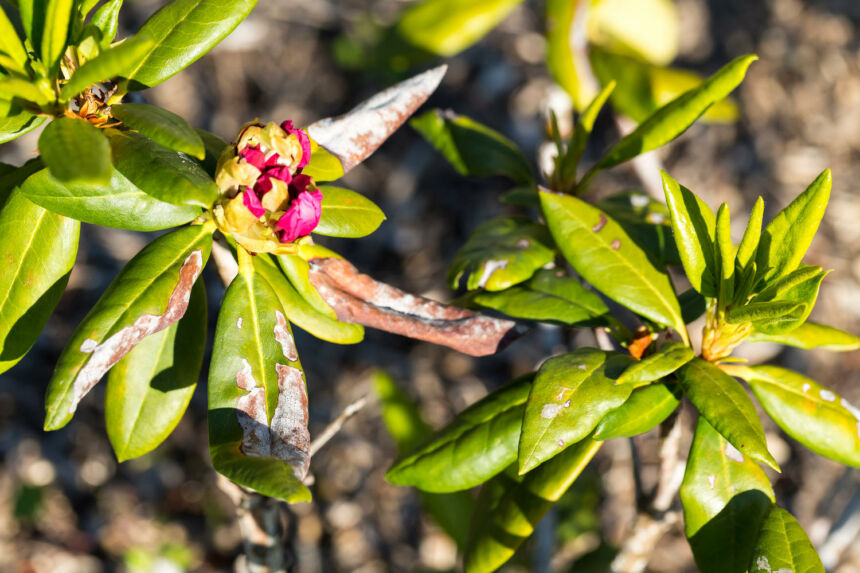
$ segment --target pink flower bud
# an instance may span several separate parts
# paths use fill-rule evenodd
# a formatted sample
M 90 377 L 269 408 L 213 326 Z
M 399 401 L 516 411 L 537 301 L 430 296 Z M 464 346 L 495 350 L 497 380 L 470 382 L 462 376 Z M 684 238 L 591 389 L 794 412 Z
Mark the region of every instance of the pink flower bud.
M 280 125 L 289 136 L 295 134 L 302 148 L 302 157 L 297 166 L 298 169 L 302 169 L 309 163 L 311 156 L 311 146 L 309 137 L 304 130 L 293 128 L 293 124 L 292 120 L 286 120 Z
M 319 190 L 300 192 L 283 215 L 278 221 L 277 228 L 282 231 L 281 242 L 291 242 L 300 237 L 308 235 L 315 229 L 319 222 L 321 214 L 321 204 L 323 196 Z

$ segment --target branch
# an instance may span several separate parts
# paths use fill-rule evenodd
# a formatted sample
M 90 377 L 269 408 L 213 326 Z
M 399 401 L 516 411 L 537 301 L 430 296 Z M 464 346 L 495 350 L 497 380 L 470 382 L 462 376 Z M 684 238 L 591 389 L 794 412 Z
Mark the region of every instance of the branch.
M 362 409 L 368 402 L 366 395 L 348 405 L 337 418 L 332 421 L 311 443 L 309 449 L 309 454 L 312 458 L 321 448 L 337 434 L 348 420 Z
M 412 338 L 446 346 L 473 356 L 484 356 L 498 352 L 524 333 L 525 329 L 512 321 L 488 317 L 475 312 L 443 304 L 423 297 L 412 295 L 360 273 L 354 266 L 344 259 L 330 258 L 318 258 L 310 261 L 310 281 L 324 299 L 335 311 L 339 320 L 349 323 L 355 323 Z

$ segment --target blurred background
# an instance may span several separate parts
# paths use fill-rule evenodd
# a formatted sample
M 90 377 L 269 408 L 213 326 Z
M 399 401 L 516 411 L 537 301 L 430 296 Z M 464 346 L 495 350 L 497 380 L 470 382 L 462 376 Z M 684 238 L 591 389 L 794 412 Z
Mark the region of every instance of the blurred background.
M 43 397 L 54 364 L 70 334 L 116 273 L 149 240 L 145 235 L 84 225 L 78 261 L 66 292 L 37 345 L 18 366 L 0 377 L 0 571 L 36 573 L 231 571 L 241 546 L 233 502 L 218 486 L 207 452 L 205 386 L 201 384 L 184 419 L 168 441 L 150 455 L 118 465 L 103 429 L 103 384 L 89 394 L 66 429 L 42 433 Z M 764 195 L 768 220 L 826 168 L 833 169 L 834 189 L 824 222 L 806 261 L 835 270 L 825 279 L 812 320 L 860 333 L 860 160 L 860 3 L 850 0 L 677 0 L 677 65 L 707 75 L 737 55 L 755 51 L 760 57 L 735 95 L 740 115 L 735 124 L 697 125 L 659 154 L 669 173 L 715 206 L 728 200 L 737 219 L 737 241 L 756 195 Z M 295 571 L 448 571 L 456 568 L 457 545 L 423 513 L 417 492 L 385 483 L 384 474 L 398 450 L 381 417 L 371 373 L 384 368 L 432 427 L 441 427 L 457 412 L 516 375 L 532 370 L 545 355 L 563 350 L 558 331 L 537 329 L 496 357 L 473 359 L 455 352 L 371 330 L 357 346 L 335 346 L 297 331 L 296 337 L 308 378 L 311 436 L 318 434 L 348 404 L 367 394 L 371 401 L 312 460 L 314 503 L 292 506 Z M 262 0 L 246 22 L 208 56 L 142 96 L 229 140 L 248 119 L 293 120 L 300 125 L 342 112 L 401 77 L 405 70 L 380 64 L 365 39 L 396 20 L 410 2 L 394 0 Z M 378 279 L 439 300 L 454 298 L 443 277 L 453 255 L 478 223 L 516 210 L 497 201 L 507 181 L 460 177 L 407 125 L 373 156 L 345 178 L 342 185 L 368 195 L 389 217 L 376 233 L 362 240 L 320 240 Z M 471 116 L 511 138 L 534 160 L 546 136 L 546 106 L 561 97 L 547 70 L 543 0 L 525 0 L 479 43 L 450 59 L 444 83 L 428 104 Z M 631 450 L 627 440 L 608 443 L 508 567 L 510 571 L 605 571 L 614 548 L 629 534 L 634 514 Z M 814 454 L 790 440 L 763 416 L 771 448 L 785 472 L 772 475 L 779 502 L 795 514 L 820 550 L 830 572 L 860 572 L 860 474 Z M 750 359 L 788 365 L 833 388 L 854 404 L 860 403 L 860 354 L 775 349 L 759 343 L 741 350 Z M 677 572 L 696 571 L 679 526 L 662 540 L 648 571 Z M 633 170 L 624 166 L 594 180 L 597 194 L 642 186 Z M 133 0 L 123 9 L 120 36 L 134 31 L 163 1 Z M 38 131 L 0 148 L 0 161 L 21 164 L 35 151 Z M 652 432 L 639 440 L 646 482 L 655 478 L 656 442 Z M 222 286 L 212 268 L 205 277 L 210 297 L 210 330 L 214 327 Z M 610 113 L 600 116 L 597 141 L 605 146 L 619 137 Z M 592 344 L 587 331 L 576 342 Z M 591 160 L 603 149 L 588 149 Z

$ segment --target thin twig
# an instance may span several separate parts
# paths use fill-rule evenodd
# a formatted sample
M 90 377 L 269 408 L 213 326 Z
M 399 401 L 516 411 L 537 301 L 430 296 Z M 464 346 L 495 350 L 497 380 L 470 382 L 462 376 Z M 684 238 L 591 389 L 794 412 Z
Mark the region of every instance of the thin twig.
M 309 449 L 309 453 L 311 457 L 315 454 L 340 431 L 346 422 L 348 420 L 362 409 L 367 404 L 368 400 L 367 396 L 365 395 L 350 404 L 342 411 L 340 415 L 336 418 L 311 442 Z

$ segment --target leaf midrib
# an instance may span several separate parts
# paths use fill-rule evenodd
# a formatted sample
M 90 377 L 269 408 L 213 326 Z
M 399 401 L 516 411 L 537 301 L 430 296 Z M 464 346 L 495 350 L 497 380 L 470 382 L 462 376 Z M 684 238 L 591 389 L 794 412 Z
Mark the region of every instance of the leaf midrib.
M 0 307 L 0 316 L 5 316 L 10 293 L 12 292 L 12 288 L 17 281 L 24 266 L 25 260 L 29 257 L 31 247 L 40 227 L 44 222 L 47 215 L 52 213 L 46 209 L 42 208 L 42 212 L 39 216 L 38 220 L 32 228 L 32 232 L 25 248 L 20 258 L 20 262 L 12 278 L 9 282 L 8 288 L 4 294 L 2 299 L 3 303 Z

